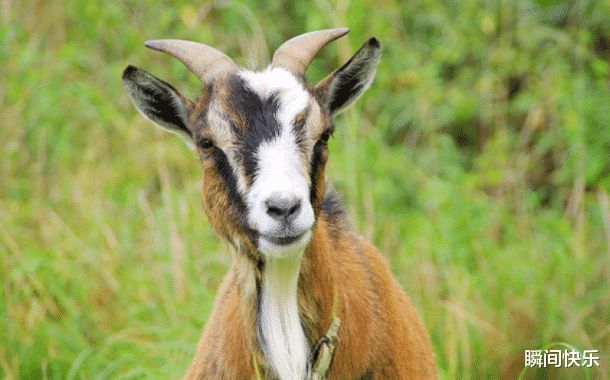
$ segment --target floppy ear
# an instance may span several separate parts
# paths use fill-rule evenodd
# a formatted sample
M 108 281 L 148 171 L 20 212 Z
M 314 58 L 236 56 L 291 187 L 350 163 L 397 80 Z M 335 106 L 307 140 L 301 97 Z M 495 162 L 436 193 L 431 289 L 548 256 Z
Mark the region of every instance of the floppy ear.
M 193 103 L 182 95 L 174 88 L 169 84 L 141 69 L 130 65 L 124 71 L 122 75 L 123 84 L 133 103 L 140 112 L 147 118 L 156 124 L 165 129 L 179 134 L 185 138 L 187 142 L 192 143 L 192 134 L 188 122 L 188 118 L 190 113 L 193 108 Z
M 316 93 L 329 108 L 331 115 L 335 115 L 341 112 L 350 106 L 370 85 L 375 77 L 376 69 L 380 59 L 381 51 L 381 47 L 379 41 L 374 37 L 366 41 L 363 45 L 347 63 L 330 74 L 316 85 L 314 90 Z

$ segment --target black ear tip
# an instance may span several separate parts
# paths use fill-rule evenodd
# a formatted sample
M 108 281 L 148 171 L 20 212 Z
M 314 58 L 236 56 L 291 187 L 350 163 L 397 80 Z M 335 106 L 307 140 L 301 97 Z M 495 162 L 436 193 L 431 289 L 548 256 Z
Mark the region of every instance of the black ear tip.
M 379 40 L 377 38 L 373 37 L 372 37 L 367 41 L 367 45 L 368 45 L 373 48 L 380 48 L 381 45 Z
M 132 65 L 128 65 L 124 70 L 122 74 L 122 78 L 123 80 L 131 78 L 138 70 L 135 66 Z

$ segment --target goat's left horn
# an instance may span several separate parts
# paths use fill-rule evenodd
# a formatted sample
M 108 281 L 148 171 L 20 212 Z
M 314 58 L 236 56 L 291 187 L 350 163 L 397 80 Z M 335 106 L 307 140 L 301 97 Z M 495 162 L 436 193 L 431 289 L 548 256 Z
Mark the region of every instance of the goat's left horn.
M 226 55 L 220 51 L 207 45 L 190 41 L 169 39 L 167 40 L 154 40 L 145 42 L 145 46 L 149 48 L 167 53 L 178 59 L 185 65 L 204 83 L 210 83 L 213 79 L 222 74 L 236 70 L 236 64 Z
M 345 35 L 349 32 L 349 28 L 337 28 L 311 32 L 297 36 L 285 42 L 278 48 L 274 54 L 272 62 L 272 67 L 281 67 L 286 69 L 296 75 L 304 75 L 307 68 L 320 49 L 329 43 Z

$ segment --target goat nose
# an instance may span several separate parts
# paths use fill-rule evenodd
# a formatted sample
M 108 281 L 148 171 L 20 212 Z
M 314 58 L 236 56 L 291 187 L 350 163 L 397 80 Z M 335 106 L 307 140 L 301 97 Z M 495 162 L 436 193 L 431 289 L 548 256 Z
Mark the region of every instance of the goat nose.
M 266 200 L 265 205 L 267 209 L 267 214 L 273 218 L 287 223 L 295 219 L 299 212 L 301 207 L 301 200 L 293 196 L 283 196 L 278 194 L 274 194 Z

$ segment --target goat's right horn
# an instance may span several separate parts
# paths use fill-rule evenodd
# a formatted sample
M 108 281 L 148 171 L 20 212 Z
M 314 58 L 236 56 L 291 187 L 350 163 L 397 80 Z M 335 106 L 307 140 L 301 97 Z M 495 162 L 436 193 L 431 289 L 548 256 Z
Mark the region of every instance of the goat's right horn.
M 320 49 L 329 43 L 343 36 L 349 32 L 349 28 L 337 28 L 315 31 L 297 36 L 287 41 L 278 48 L 274 54 L 272 62 L 272 67 L 281 67 L 286 69 L 296 75 L 304 75 L 307 68 Z
M 167 53 L 178 59 L 185 65 L 204 83 L 210 83 L 213 79 L 222 74 L 236 70 L 236 64 L 226 55 L 218 50 L 207 45 L 195 42 L 182 40 L 168 39 L 166 40 L 154 40 L 145 42 L 145 46 L 149 48 Z

